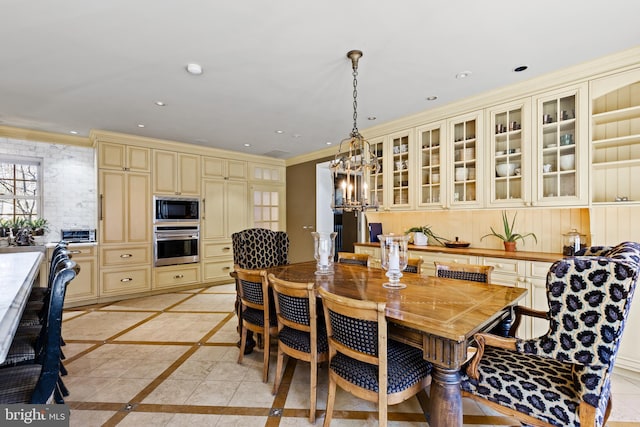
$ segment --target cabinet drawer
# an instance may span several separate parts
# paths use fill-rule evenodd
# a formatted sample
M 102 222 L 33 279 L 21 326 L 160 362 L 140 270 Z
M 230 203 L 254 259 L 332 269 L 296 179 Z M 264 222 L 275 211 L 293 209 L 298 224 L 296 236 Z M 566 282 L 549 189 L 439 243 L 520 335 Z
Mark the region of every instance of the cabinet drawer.
M 150 264 L 151 260 L 150 253 L 150 248 L 147 246 L 133 246 L 124 248 L 120 247 L 116 248 L 102 248 L 100 262 L 102 267 L 108 267 L 137 264 Z
M 438 261 L 452 263 L 461 263 L 472 264 L 476 263 L 477 258 L 473 255 L 455 254 L 437 252 L 409 251 L 409 258 L 418 258 L 423 259 L 423 267 L 435 268 L 433 262 Z
M 192 265 L 179 267 L 171 266 L 156 268 L 154 270 L 154 281 L 153 288 L 161 288 L 174 287 L 200 282 L 200 264 L 190 264 Z
M 233 260 L 222 260 L 218 261 L 203 261 L 203 282 L 225 280 L 229 282 L 233 280 L 230 275 L 230 272 L 233 271 Z
M 72 258 L 87 257 L 91 257 L 95 256 L 97 251 L 95 246 L 81 246 L 69 245 L 68 248 L 72 257 Z
M 533 261 L 529 261 L 528 266 L 527 277 L 546 279 L 546 276 L 552 264 L 552 263 L 547 262 Z
M 520 260 L 502 258 L 498 258 L 484 257 L 482 260 L 482 264 L 488 266 L 493 266 L 494 268 L 492 276 L 496 274 L 505 275 L 521 276 L 525 274 L 525 262 Z
M 232 249 L 232 245 L 230 241 L 226 242 L 203 242 L 203 258 L 222 257 L 226 257 L 232 259 L 233 254 Z
M 140 268 L 131 268 L 101 271 L 101 295 L 111 295 L 132 293 L 150 290 L 150 285 L 151 267 L 142 267 Z

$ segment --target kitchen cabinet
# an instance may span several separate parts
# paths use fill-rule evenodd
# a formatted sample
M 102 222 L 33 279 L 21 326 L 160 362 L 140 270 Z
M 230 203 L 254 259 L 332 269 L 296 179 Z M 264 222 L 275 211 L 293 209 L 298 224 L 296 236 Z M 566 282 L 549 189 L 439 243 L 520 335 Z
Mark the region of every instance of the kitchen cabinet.
M 446 176 L 447 169 L 443 166 L 447 164 L 446 157 L 447 151 L 445 147 L 445 131 L 446 127 L 444 122 L 438 122 L 429 125 L 417 128 L 418 153 L 417 157 L 418 163 L 419 185 L 417 197 L 417 207 L 438 208 L 446 207 L 445 202 L 447 196 L 446 191 L 446 187 L 441 179 Z
M 247 180 L 247 161 L 234 160 L 204 156 L 202 158 L 202 175 L 206 178 L 220 178 L 230 180 Z
M 591 178 L 592 190 L 591 201 L 595 204 L 617 203 L 628 204 L 638 203 L 640 199 L 640 187 L 634 184 L 636 178 L 640 173 L 640 70 L 636 69 L 595 80 L 591 83 L 592 112 L 591 117 Z
M 435 265 L 436 261 L 451 263 L 473 264 L 477 264 L 477 257 L 473 255 L 461 254 L 454 253 L 432 252 L 409 250 L 409 257 L 422 259 L 423 261 L 421 268 L 421 274 L 429 276 L 436 276 Z
M 202 274 L 204 282 L 225 281 L 231 280 L 229 275 L 233 268 L 233 259 L 232 244 L 230 239 L 226 239 L 215 241 L 203 241 L 202 246 Z
M 65 294 L 65 308 L 97 302 L 99 294 L 98 289 L 98 267 L 97 246 L 94 244 L 76 244 L 70 243 L 67 248 L 70 253 L 71 259 L 80 267 L 80 272 L 74 279 L 67 288 Z M 47 250 L 47 261 L 46 274 L 48 274 L 54 247 L 49 247 Z
M 169 288 L 173 289 L 188 285 L 200 283 L 200 266 L 197 262 L 192 264 L 176 265 L 157 267 L 153 269 L 154 274 L 153 289 L 165 289 Z
M 201 179 L 200 168 L 200 156 L 196 155 L 160 150 L 153 150 L 154 167 L 153 174 L 153 188 L 154 194 L 164 194 L 198 196 L 200 195 L 200 183 Z
M 573 205 L 571 206 L 588 205 L 588 130 L 586 117 L 588 113 L 587 83 L 577 85 L 545 93 L 534 98 L 535 111 L 534 116 L 535 130 L 533 139 L 536 146 L 537 157 L 532 167 L 535 177 L 532 203 L 537 205 L 554 206 Z
M 488 134 L 489 146 L 487 152 L 488 156 L 486 161 L 489 177 L 487 181 L 489 185 L 488 203 L 493 207 L 508 207 L 527 206 L 531 205 L 532 182 L 535 171 L 532 167 L 532 158 L 536 158 L 535 147 L 531 145 L 531 98 L 520 100 L 496 106 L 487 110 L 489 119 Z
M 445 206 L 454 208 L 482 207 L 482 192 L 484 179 L 482 179 L 483 165 L 481 158 L 483 151 L 483 111 L 477 111 L 454 117 L 448 120 L 446 166 L 447 198 Z
M 106 142 L 100 142 L 98 146 L 98 165 L 99 169 L 106 169 L 137 172 L 150 172 L 151 167 L 150 156 L 151 150 L 147 148 L 122 144 Z
M 118 295 L 123 295 L 142 292 L 151 290 L 151 250 L 150 245 L 125 245 L 109 246 L 101 245 L 100 250 L 100 297 L 106 297 Z
M 378 170 L 370 172 L 368 185 L 369 191 L 369 198 L 372 205 L 378 204 L 379 208 L 384 210 L 385 196 L 385 192 L 384 171 L 387 169 L 385 165 L 385 158 L 387 158 L 387 149 L 385 146 L 385 137 L 380 137 L 369 140 L 371 152 L 376 155 L 378 163 Z

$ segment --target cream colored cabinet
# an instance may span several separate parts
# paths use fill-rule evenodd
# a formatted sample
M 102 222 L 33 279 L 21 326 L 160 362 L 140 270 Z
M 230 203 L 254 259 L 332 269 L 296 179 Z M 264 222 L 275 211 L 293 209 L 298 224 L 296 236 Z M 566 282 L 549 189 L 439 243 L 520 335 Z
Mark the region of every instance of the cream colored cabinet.
M 385 208 L 385 190 L 384 173 L 387 168 L 385 159 L 389 156 L 386 155 L 388 150 L 385 146 L 385 137 L 381 137 L 369 140 L 371 152 L 376 155 L 378 163 L 378 169 L 370 173 L 368 186 L 369 190 L 369 198 L 373 205 L 378 204 L 381 210 Z
M 633 184 L 640 173 L 640 68 L 595 80 L 591 84 L 592 111 L 591 120 L 592 131 L 591 136 L 591 183 L 592 189 L 591 202 L 601 204 L 609 203 L 626 204 L 637 204 L 640 199 L 640 186 Z
M 101 244 L 145 243 L 151 242 L 151 196 L 148 173 L 140 173 L 104 170 L 99 170 L 99 240 Z
M 247 171 L 248 167 L 246 161 L 234 160 L 204 156 L 202 158 L 202 175 L 206 178 L 221 178 L 231 180 L 247 180 Z
M 154 193 L 162 193 L 166 194 L 200 196 L 200 183 L 201 179 L 200 168 L 200 156 L 190 154 L 159 150 L 153 150 L 154 169 L 153 172 L 153 189 Z
M 446 206 L 454 208 L 460 208 L 481 207 L 483 185 L 482 172 L 483 164 L 481 160 L 483 151 L 483 131 L 482 110 L 448 119 L 447 150 L 447 172 L 446 181 L 448 185 Z
M 417 158 L 418 162 L 419 186 L 417 193 L 417 207 L 440 208 L 447 206 L 443 203 L 447 199 L 446 187 L 443 183 L 448 170 L 443 166 L 447 164 L 446 159 L 447 151 L 445 147 L 445 131 L 446 127 L 444 122 L 438 122 L 422 127 L 417 128 L 418 153 Z
M 535 111 L 534 116 L 535 130 L 533 139 L 536 146 L 537 158 L 532 165 L 534 180 L 532 204 L 550 206 L 574 205 L 588 205 L 588 155 L 588 128 L 586 119 L 588 110 L 587 83 L 547 93 L 534 98 Z
M 100 296 L 105 297 L 143 292 L 151 290 L 151 250 L 150 245 L 113 245 L 100 247 Z
M 84 304 L 96 302 L 98 298 L 98 285 L 97 274 L 98 270 L 97 259 L 97 245 L 69 244 L 68 248 L 71 257 L 80 269 L 79 273 L 68 286 L 65 292 L 65 307 L 69 307 Z M 46 272 L 48 273 L 52 255 L 54 248 L 52 247 L 47 249 L 47 265 Z
M 255 163 L 249 163 L 250 173 L 249 180 L 255 182 L 274 183 L 285 184 L 286 180 L 286 174 L 285 167 L 283 166 L 269 164 Z
M 233 268 L 233 259 L 232 244 L 230 239 L 225 240 L 211 241 L 203 241 L 202 246 L 202 277 L 204 282 L 227 281 L 231 280 L 229 275 Z
M 487 181 L 489 189 L 488 202 L 491 206 L 507 207 L 530 206 L 532 199 L 531 192 L 532 182 L 534 178 L 531 164 L 536 155 L 535 148 L 531 146 L 531 107 L 531 100 L 529 98 L 493 107 L 487 110 L 489 123 L 487 131 L 489 144 L 487 151 L 487 172 L 489 177 Z
M 413 199 L 414 195 L 412 190 L 415 179 L 414 174 L 415 169 L 411 167 L 413 164 L 413 130 L 408 130 L 392 134 L 388 136 L 388 159 L 387 163 L 388 179 L 387 186 L 391 191 L 388 193 L 390 198 L 386 204 L 392 209 L 407 209 L 412 207 L 414 203 Z
M 409 257 L 422 259 L 421 274 L 429 276 L 436 276 L 435 267 L 435 261 L 451 263 L 476 264 L 477 260 L 477 256 L 472 255 L 437 252 L 419 251 L 409 250 Z
M 153 268 L 154 274 L 153 289 L 158 289 L 177 288 L 189 285 L 200 283 L 200 265 L 196 263 L 191 264 L 176 265 Z
M 365 254 L 369 255 L 368 266 L 374 268 L 381 268 L 381 253 L 379 247 L 374 247 L 362 246 L 354 245 L 354 252 L 360 254 Z
M 115 143 L 104 142 L 100 142 L 98 146 L 98 168 L 104 169 L 120 170 L 138 172 L 150 172 L 150 156 L 151 150 L 147 148 Z

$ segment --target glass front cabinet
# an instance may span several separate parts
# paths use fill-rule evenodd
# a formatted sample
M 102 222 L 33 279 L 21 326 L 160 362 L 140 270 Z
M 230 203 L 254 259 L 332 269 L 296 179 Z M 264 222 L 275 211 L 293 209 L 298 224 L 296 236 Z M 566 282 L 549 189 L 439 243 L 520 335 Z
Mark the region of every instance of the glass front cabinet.
M 482 202 L 482 173 L 483 163 L 479 158 L 483 152 L 482 141 L 482 111 L 452 118 L 448 122 L 447 167 L 447 207 L 480 207 Z
M 531 204 L 544 205 L 588 205 L 588 153 L 589 144 L 588 127 L 586 118 L 588 113 L 587 84 L 583 84 L 574 87 L 546 94 L 535 99 L 534 123 L 536 123 L 535 143 L 538 155 L 532 167 L 537 178 L 533 190 L 534 199 Z
M 530 106 L 531 106 L 530 98 L 497 106 L 488 110 L 489 120 L 488 138 L 489 144 L 487 164 L 489 178 L 486 182 L 489 186 L 489 204 L 496 206 L 527 206 L 531 204 L 531 184 L 532 180 L 531 159 L 534 155 L 531 145 Z
M 445 127 L 444 122 L 439 122 L 433 124 L 418 128 L 417 133 L 418 146 L 417 150 L 419 183 L 419 187 L 417 193 L 417 204 L 421 207 L 435 208 L 446 207 L 445 202 L 446 198 L 445 185 L 442 184 L 441 177 L 446 177 L 446 168 L 442 165 L 446 165 L 445 132 Z
M 382 210 L 384 203 L 384 193 L 385 184 L 383 176 L 386 168 L 385 161 L 385 137 L 382 137 L 369 140 L 371 151 L 378 157 L 378 170 L 370 174 L 369 182 L 368 186 L 369 190 L 369 197 L 373 204 L 378 203 Z

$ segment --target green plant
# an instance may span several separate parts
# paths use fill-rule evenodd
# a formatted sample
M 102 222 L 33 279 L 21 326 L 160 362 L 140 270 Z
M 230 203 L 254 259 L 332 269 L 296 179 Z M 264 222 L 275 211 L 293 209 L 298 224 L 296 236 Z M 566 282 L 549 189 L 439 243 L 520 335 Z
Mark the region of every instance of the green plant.
M 429 225 L 419 226 L 409 228 L 405 233 L 406 234 L 420 232 L 424 234 L 428 237 L 436 241 L 441 245 L 450 240 L 440 236 L 439 236 L 434 233 Z
M 33 235 L 44 235 L 49 229 L 48 222 L 49 221 L 43 218 L 36 218 L 34 219 L 29 221 L 28 223 L 33 233 Z
M 515 242 L 518 240 L 522 240 L 524 243 L 524 239 L 529 236 L 533 237 L 537 244 L 537 238 L 535 234 L 531 233 L 521 234 L 514 232 L 514 228 L 515 222 L 517 215 L 517 211 L 514 215 L 510 223 L 506 211 L 502 211 L 503 234 L 496 232 L 493 227 L 490 226 L 491 232 L 481 237 L 481 240 L 489 236 L 498 238 L 505 242 Z

